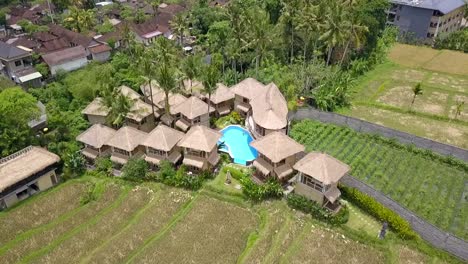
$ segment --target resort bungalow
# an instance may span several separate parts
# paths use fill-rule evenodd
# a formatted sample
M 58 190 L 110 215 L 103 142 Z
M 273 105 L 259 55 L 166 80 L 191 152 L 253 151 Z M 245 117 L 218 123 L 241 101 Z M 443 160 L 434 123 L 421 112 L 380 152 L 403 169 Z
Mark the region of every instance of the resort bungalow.
M 255 175 L 258 180 L 263 181 L 269 177 L 273 177 L 283 182 L 287 181 L 292 177 L 293 171 L 293 167 L 297 160 L 297 155 L 305 150 L 304 146 L 303 146 L 292 139 L 288 136 L 280 132 L 273 132 L 263 137 L 251 142 L 250 145 L 257 150 L 259 154 L 257 158 L 253 163 L 253 164 L 256 169 Z
M 90 164 L 92 164 L 95 162 L 96 158 L 108 155 L 110 156 L 111 148 L 105 144 L 109 139 L 113 137 L 116 132 L 114 129 L 108 127 L 101 124 L 95 124 L 77 136 L 76 140 L 84 144 L 84 148 L 80 151 Z
M 128 160 L 132 157 L 143 157 L 145 148 L 140 146 L 141 142 L 146 139 L 147 133 L 128 126 L 124 126 L 117 131 L 105 144 L 111 147 L 111 160 L 117 167 L 121 167 L 122 165 L 126 164 Z
M 234 106 L 234 110 L 235 110 L 244 115 L 247 115 L 251 108 L 250 101 L 251 100 L 256 97 L 264 91 L 265 85 L 256 80 L 252 78 L 248 78 L 231 87 L 231 92 L 235 93 Z
M 295 192 L 317 202 L 317 203 L 334 211 L 340 208 L 338 200 L 341 194 L 337 186 L 338 181 L 349 172 L 350 167 L 342 162 L 324 153 L 311 152 L 296 163 L 293 167 L 298 172 L 296 179 Z
M 216 111 L 216 115 L 219 116 L 226 115 L 230 113 L 233 108 L 235 95 L 234 94 L 228 87 L 223 84 L 219 83 L 218 82 L 217 87 L 217 88 L 210 98 L 210 102 Z M 208 104 L 208 95 L 203 95 L 203 97 Z
M 191 127 L 187 134 L 179 141 L 178 146 L 182 147 L 184 155 L 183 163 L 191 169 L 196 170 L 207 170 L 213 167 L 218 163 L 220 158 L 217 149 L 217 144 L 218 140 L 222 137 L 221 133 L 215 130 L 209 128 L 205 126 L 196 125 Z
M 108 115 L 110 111 L 103 103 L 103 99 L 99 97 L 96 97 L 92 102 L 88 104 L 84 110 L 83 109 L 81 113 L 86 116 L 88 121 L 92 124 L 105 124 L 107 120 L 106 120 Z
M 161 161 L 166 160 L 172 163 L 172 164 L 176 164 L 182 157 L 181 148 L 176 144 L 181 140 L 184 135 L 184 133 L 164 125 L 160 124 L 148 134 L 144 141 L 141 144 L 145 149 L 146 154 L 145 159 L 153 168 L 159 166 Z
M 59 177 L 55 174 L 55 170 L 60 160 L 58 156 L 44 149 L 37 147 L 30 146 L 0 160 L 0 210 L 10 207 L 16 203 L 27 198 L 36 193 L 47 189 L 55 185 L 59 182 Z
M 192 96 L 184 102 L 176 106 L 171 109 L 171 114 L 176 116 L 178 120 L 175 122 L 176 127 L 180 129 L 185 132 L 192 126 L 197 125 L 201 125 L 209 127 L 209 122 L 208 105 L 200 99 L 194 96 Z M 210 114 L 216 110 L 212 107 L 210 107 Z
M 261 137 L 273 132 L 276 131 L 286 134 L 288 109 L 286 100 L 278 88 L 273 82 L 264 87 L 263 93 L 258 94 L 255 98 L 251 99 L 250 104 L 252 109 L 251 114 L 249 113 L 247 120 L 247 125 L 256 138 Z

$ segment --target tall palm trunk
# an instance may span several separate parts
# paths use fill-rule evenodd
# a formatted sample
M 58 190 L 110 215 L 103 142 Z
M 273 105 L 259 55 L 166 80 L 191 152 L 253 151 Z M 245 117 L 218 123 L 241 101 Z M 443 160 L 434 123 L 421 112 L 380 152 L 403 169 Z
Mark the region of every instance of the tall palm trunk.
M 154 107 L 153 94 L 151 78 L 147 78 L 149 79 L 150 97 L 151 105 L 152 109 L 153 117 L 155 113 Z
M 166 91 L 165 94 L 165 111 L 166 115 L 170 116 L 170 112 L 169 99 L 169 92 Z
M 257 47 L 256 55 L 256 59 L 255 57 L 256 62 L 256 66 L 255 64 L 256 70 L 256 78 L 258 78 L 258 72 L 260 60 L 260 56 L 258 48 Z
M 211 93 L 208 93 L 208 103 L 207 101 L 208 109 L 208 118 L 210 115 L 210 111 L 211 97 Z
M 193 90 L 192 87 L 193 89 L 192 84 L 192 80 L 190 77 L 189 81 L 190 85 L 190 90 L 191 94 L 193 94 Z
M 342 65 L 345 59 L 349 48 L 350 42 L 350 40 L 348 40 L 346 46 L 345 45 L 345 49 L 344 51 L 340 62 L 340 66 Z
M 294 28 L 291 22 L 291 38 L 290 43 L 291 41 L 291 48 L 290 46 L 291 50 L 290 59 L 290 64 L 294 63 L 293 62 L 294 54 Z
M 328 52 L 327 63 L 326 61 L 327 66 L 330 65 L 331 56 L 333 51 L 333 47 L 331 46 L 330 45 Z

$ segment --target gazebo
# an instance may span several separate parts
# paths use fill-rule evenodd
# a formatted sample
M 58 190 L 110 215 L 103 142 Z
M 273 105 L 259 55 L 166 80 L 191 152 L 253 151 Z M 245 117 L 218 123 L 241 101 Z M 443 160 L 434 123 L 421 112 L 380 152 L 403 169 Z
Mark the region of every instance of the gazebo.
M 76 140 L 84 144 L 84 148 L 80 151 L 86 158 L 89 163 L 94 163 L 95 159 L 99 157 L 105 156 L 110 154 L 111 148 L 105 144 L 116 132 L 115 130 L 104 125 L 100 124 L 95 124 L 77 136 Z
M 111 147 L 111 161 L 118 167 L 119 167 L 127 163 L 128 160 L 132 157 L 142 157 L 144 154 L 144 148 L 140 146 L 141 142 L 147 137 L 147 133 L 128 126 L 124 126 L 117 131 L 105 144 Z
M 182 157 L 181 148 L 176 145 L 181 140 L 184 135 L 184 133 L 164 125 L 160 124 L 153 130 L 152 130 L 142 142 L 141 145 L 145 147 L 145 152 L 146 154 L 145 159 L 153 168 L 159 166 L 161 161 L 166 160 L 175 165 Z

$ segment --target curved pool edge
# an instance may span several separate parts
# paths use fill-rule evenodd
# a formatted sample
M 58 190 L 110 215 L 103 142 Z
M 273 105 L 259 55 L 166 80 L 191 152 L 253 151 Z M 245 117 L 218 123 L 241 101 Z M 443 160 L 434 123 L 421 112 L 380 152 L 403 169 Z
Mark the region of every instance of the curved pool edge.
M 224 135 L 223 132 L 225 130 L 231 127 L 236 127 L 241 129 L 249 134 L 253 141 L 255 139 L 251 132 L 247 129 L 249 128 L 242 127 L 241 125 L 229 125 L 218 131 Z M 232 158 L 234 163 L 235 163 L 236 158 L 232 155 L 229 145 L 225 143 L 227 150 L 225 149 L 219 149 L 220 152 L 228 153 L 231 158 Z M 255 156 L 253 159 L 249 160 L 245 160 L 246 163 L 254 161 L 256 158 Z M 245 163 L 244 167 L 246 165 Z M 218 142 L 220 142 L 219 140 Z

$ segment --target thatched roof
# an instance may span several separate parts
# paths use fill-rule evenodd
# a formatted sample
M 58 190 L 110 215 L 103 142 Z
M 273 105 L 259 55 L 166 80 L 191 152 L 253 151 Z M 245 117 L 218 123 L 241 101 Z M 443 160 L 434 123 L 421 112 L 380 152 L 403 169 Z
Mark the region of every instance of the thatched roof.
M 98 97 L 97 97 L 80 113 L 87 115 L 106 116 L 109 114 L 109 109 L 105 106 L 103 104 L 102 98 Z
M 158 83 L 154 80 L 152 80 L 152 103 L 160 109 L 163 109 L 165 105 L 165 95 L 164 91 L 160 88 Z M 169 93 L 169 103 L 170 107 L 176 106 L 181 103 L 186 101 L 187 97 L 177 93 Z M 150 101 L 151 101 L 151 91 L 148 83 L 144 84 L 145 85 L 140 86 L 140 88 L 146 98 Z
M 210 101 L 215 104 L 217 104 L 234 99 L 235 96 L 233 92 L 226 86 L 223 84 L 219 83 L 217 84 L 217 88 L 215 91 L 211 96 Z M 208 98 L 208 95 L 206 94 L 202 95 L 206 98 Z
M 192 126 L 185 136 L 179 141 L 178 145 L 182 147 L 187 148 L 194 149 L 202 151 L 209 152 L 215 147 L 219 139 L 221 138 L 222 134 L 215 130 L 209 128 L 205 126 L 197 125 L 196 126 Z
M 345 175 L 349 172 L 350 168 L 348 165 L 324 153 L 314 152 L 309 153 L 303 158 L 296 163 L 293 167 L 298 171 L 310 176 L 326 185 L 336 183 Z
M 282 129 L 287 126 L 287 118 L 288 112 L 287 103 L 284 97 L 278 88 L 274 83 L 270 83 L 265 87 L 265 91 L 259 94 L 254 98 L 250 102 L 252 108 L 253 114 L 253 118 L 256 124 L 257 124 L 264 128 L 272 130 Z
M 130 119 L 134 120 L 138 122 L 142 121 L 142 119 L 152 114 L 152 109 L 151 105 L 148 104 L 139 99 L 138 99 L 136 100 L 135 100 L 130 110 L 127 114 L 126 117 Z
M 78 141 L 96 148 L 101 148 L 116 132 L 117 131 L 113 129 L 101 124 L 95 124 L 89 128 L 85 131 L 78 135 L 76 139 Z
M 165 151 L 171 151 L 176 144 L 181 140 L 184 135 L 184 133 L 164 125 L 160 124 L 149 133 L 144 141 L 142 141 L 141 145 L 153 148 L 154 149 Z
M 305 150 L 304 146 L 298 143 L 294 140 L 288 136 L 280 132 L 273 132 L 265 136 L 250 143 L 250 145 L 273 162 L 276 163 L 286 158 L 296 154 Z
M 231 91 L 235 94 L 246 98 L 250 100 L 255 98 L 256 97 L 260 94 L 264 92 L 265 85 L 258 81 L 252 78 L 248 78 L 231 87 Z
M 207 113 L 208 109 L 208 104 L 207 104 L 198 98 L 194 96 L 192 96 L 184 102 L 174 107 L 171 111 L 173 113 L 180 113 L 190 119 L 193 119 Z M 210 111 L 211 112 L 215 111 L 216 110 L 212 107 L 211 106 Z
M 1 192 L 19 182 L 26 179 L 31 176 L 60 161 L 60 159 L 57 155 L 39 147 L 28 147 L 0 160 L 0 192 Z
M 124 126 L 117 131 L 106 143 L 106 145 L 124 150 L 131 152 L 147 137 L 147 133 L 128 126 Z
M 131 88 L 127 86 L 123 85 L 117 88 L 120 93 L 125 96 L 131 99 L 132 100 L 136 100 L 141 98 L 141 95 L 137 92 Z
M 176 114 L 177 113 L 173 111 L 173 108 L 187 101 L 187 97 L 184 96 L 180 94 L 170 94 L 168 99 L 171 113 L 174 114 Z M 165 97 L 163 100 L 156 104 L 159 108 L 164 109 L 165 107 Z

